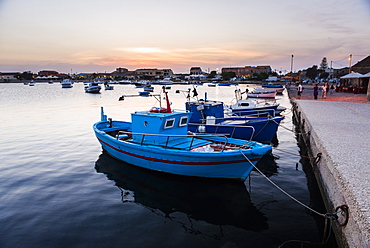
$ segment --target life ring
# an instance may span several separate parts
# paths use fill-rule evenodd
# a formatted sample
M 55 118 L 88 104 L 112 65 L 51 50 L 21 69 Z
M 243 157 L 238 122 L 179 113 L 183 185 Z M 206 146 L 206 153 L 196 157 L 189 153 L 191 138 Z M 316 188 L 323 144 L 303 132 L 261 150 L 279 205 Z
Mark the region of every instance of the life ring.
M 166 113 L 167 112 L 167 108 L 162 108 L 152 107 L 150 110 L 150 112 L 155 113 Z

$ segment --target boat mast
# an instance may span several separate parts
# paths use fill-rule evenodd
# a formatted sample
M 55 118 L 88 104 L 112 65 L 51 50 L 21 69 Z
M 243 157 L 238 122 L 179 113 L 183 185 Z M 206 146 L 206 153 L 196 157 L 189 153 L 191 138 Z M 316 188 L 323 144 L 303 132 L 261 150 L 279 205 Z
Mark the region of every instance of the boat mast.
M 168 92 L 165 91 L 165 86 L 162 87 L 164 93 L 165 93 L 167 107 L 165 108 L 167 109 L 166 113 L 170 113 L 172 112 L 170 104 L 168 97 Z

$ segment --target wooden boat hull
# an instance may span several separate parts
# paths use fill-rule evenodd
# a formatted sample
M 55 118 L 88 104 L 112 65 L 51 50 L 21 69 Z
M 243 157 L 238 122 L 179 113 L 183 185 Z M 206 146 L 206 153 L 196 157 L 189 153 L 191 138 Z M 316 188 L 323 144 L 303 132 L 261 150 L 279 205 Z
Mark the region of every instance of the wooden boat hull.
M 130 130 L 130 122 L 114 121 L 112 127 L 109 127 L 109 122 L 105 121 L 101 121 L 94 124 L 93 128 L 98 139 L 102 146 L 102 148 L 115 158 L 137 166 L 152 170 L 173 174 L 196 177 L 235 179 L 245 180 L 248 176 L 255 165 L 263 155 L 271 153 L 271 146 L 262 144 L 256 142 L 233 139 L 228 139 L 228 144 L 241 145 L 246 145 L 252 149 L 244 149 L 228 150 L 217 152 L 197 151 L 185 149 L 170 149 L 164 146 L 142 144 L 128 140 L 124 141 L 110 135 L 108 133 L 116 130 Z M 221 137 L 208 138 L 220 142 L 225 139 Z

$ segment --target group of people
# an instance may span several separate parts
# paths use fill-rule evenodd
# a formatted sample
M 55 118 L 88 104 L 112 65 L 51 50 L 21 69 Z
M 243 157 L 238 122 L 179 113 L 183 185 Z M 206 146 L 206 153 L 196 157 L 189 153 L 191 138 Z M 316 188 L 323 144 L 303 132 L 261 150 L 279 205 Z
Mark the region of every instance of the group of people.
M 326 99 L 327 93 L 329 92 L 331 96 L 334 92 L 335 88 L 333 84 L 332 83 L 329 87 L 329 85 L 330 84 L 326 83 L 322 86 L 321 85 L 322 95 L 322 99 Z M 313 93 L 315 101 L 317 98 L 318 100 L 318 90 L 319 88 L 317 84 L 315 84 L 313 88 L 314 89 Z
M 328 91 L 329 92 L 331 96 L 333 94 L 335 90 L 335 86 L 333 84 L 329 85 L 330 84 L 326 83 L 320 87 L 322 91 L 322 99 L 326 99 L 327 95 Z M 319 91 L 319 87 L 318 84 L 314 84 L 313 87 L 313 95 L 315 100 L 319 99 L 318 98 Z M 300 99 L 303 91 L 303 86 L 300 84 L 299 83 L 297 90 L 297 98 Z

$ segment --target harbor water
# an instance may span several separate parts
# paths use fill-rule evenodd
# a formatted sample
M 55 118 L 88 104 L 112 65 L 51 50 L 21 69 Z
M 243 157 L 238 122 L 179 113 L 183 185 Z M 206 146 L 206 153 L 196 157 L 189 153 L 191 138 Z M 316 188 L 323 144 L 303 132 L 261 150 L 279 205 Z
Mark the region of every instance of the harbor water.
M 52 84 L 38 83 L 34 86 L 19 84 L 0 84 L 1 127 L 0 174 L 0 247 L 123 247 L 127 248 L 148 247 L 203 247 L 279 247 L 318 247 L 323 238 L 324 220 L 290 198 L 269 182 L 257 171 L 253 171 L 245 182 L 198 179 L 167 175 L 144 170 L 116 160 L 103 152 L 92 130 L 92 124 L 100 120 L 100 106 L 104 107 L 106 115 L 116 120 L 130 120 L 130 113 L 139 110 L 146 110 L 159 105 L 154 97 L 126 97 L 124 101 L 118 101 L 119 96 L 136 94 L 141 90 L 132 85 L 114 85 L 114 90 L 104 91 L 104 87 L 100 94 L 84 93 L 84 83 L 75 83 L 73 88 L 62 88 L 58 81 Z M 273 150 L 273 156 L 264 157 L 258 166 L 268 178 L 298 200 L 320 212 L 325 213 L 320 194 L 308 167 L 299 155 L 300 151 L 294 130 L 288 97 L 285 93 L 276 100 L 286 108 L 285 115 L 277 134 L 278 141 Z M 226 104 L 232 103 L 236 86 L 210 87 L 197 85 L 198 97 L 203 99 L 206 91 L 209 99 L 222 101 Z M 172 108 L 184 110 L 188 85 L 172 85 L 168 91 Z M 160 92 L 161 85 L 155 85 L 154 94 Z M 243 92 L 247 85 L 238 85 Z

